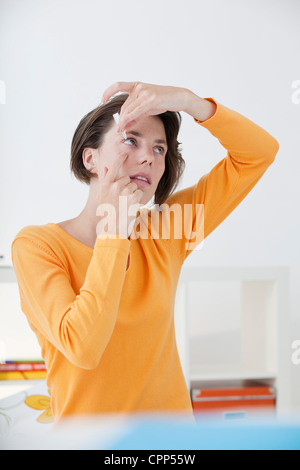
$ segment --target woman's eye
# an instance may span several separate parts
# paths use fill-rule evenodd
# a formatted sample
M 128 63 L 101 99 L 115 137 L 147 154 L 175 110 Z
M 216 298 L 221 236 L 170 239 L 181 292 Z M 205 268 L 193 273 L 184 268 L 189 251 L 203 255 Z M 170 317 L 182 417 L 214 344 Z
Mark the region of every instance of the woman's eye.
M 123 141 L 126 145 L 130 145 L 132 146 L 136 145 L 136 140 L 133 138 L 127 138 L 127 139 Z M 166 150 L 162 147 L 155 147 L 155 152 L 161 154 L 159 155 L 163 155 L 165 151 Z
M 130 142 L 134 142 L 132 143 L 135 144 L 135 139 L 129 138 L 125 140 L 124 139 L 124 143 L 128 144 L 126 143 Z M 128 145 L 133 145 L 131 143 Z

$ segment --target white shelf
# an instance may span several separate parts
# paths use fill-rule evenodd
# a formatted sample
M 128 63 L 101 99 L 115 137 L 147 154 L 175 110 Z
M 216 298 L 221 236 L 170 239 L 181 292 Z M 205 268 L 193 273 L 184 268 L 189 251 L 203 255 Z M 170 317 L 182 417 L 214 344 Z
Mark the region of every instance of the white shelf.
M 203 368 L 199 368 L 196 372 L 190 371 L 190 379 L 191 383 L 198 381 L 248 381 L 262 380 L 276 380 L 277 376 L 277 372 L 267 372 L 259 370 L 250 371 L 229 369 L 225 370 L 217 369 L 215 370 L 207 368 L 206 370 Z
M 277 395 L 277 412 L 287 412 L 291 410 L 289 316 L 289 270 L 285 267 L 184 267 L 179 280 L 175 308 L 175 317 L 177 344 L 186 381 L 189 389 L 194 382 L 233 381 L 265 381 L 275 386 Z M 205 324 L 207 318 L 213 318 L 206 325 L 206 330 L 202 333 L 198 315 Z M 232 322 L 236 321 L 235 329 L 230 329 L 226 323 L 228 317 Z M 233 300 L 233 307 L 228 306 L 230 295 Z

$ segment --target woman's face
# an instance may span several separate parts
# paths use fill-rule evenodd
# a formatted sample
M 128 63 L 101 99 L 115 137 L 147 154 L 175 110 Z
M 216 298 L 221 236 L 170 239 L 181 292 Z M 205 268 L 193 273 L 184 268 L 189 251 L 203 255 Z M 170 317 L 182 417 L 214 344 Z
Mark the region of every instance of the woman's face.
M 128 157 L 120 169 L 116 179 L 126 176 L 130 177 L 142 174 L 147 177 L 149 183 L 135 179 L 133 180 L 143 192 L 141 204 L 146 204 L 151 200 L 155 193 L 160 180 L 164 173 L 165 169 L 165 160 L 168 147 L 164 125 L 160 118 L 156 116 L 148 116 L 129 126 L 126 132 L 127 139 L 117 131 L 117 126 L 115 123 L 105 136 L 104 141 L 99 149 L 95 163 L 97 168 L 97 174 L 103 171 L 104 166 L 109 168 L 113 160 L 117 158 L 122 153 L 127 153 Z

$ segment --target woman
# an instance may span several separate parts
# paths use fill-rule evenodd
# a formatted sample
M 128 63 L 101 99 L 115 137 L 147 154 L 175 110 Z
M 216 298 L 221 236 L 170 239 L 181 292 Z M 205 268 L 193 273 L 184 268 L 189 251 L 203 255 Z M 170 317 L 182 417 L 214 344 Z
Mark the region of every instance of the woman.
M 83 211 L 74 219 L 59 223 L 25 227 L 16 236 L 12 245 L 12 259 L 19 286 L 22 309 L 39 340 L 48 371 L 48 385 L 51 390 L 52 408 L 56 420 L 69 415 L 93 415 L 101 413 L 172 412 L 192 416 L 191 402 L 182 371 L 176 345 L 173 314 L 177 283 L 183 263 L 196 246 L 226 218 L 251 190 L 274 160 L 278 147 L 277 141 L 259 126 L 210 98 L 203 99 L 186 89 L 138 83 L 121 82 L 113 85 L 104 93 L 103 104 L 84 118 L 76 130 L 72 145 L 71 167 L 76 177 L 90 185 L 89 198 Z M 202 176 L 193 187 L 174 192 L 184 166 L 177 142 L 181 111 L 185 112 L 217 138 L 227 151 L 227 155 L 206 175 Z M 169 217 L 168 210 L 160 210 L 160 205 L 192 208 L 188 218 Z M 175 229 L 182 224 L 181 236 L 162 236 L 156 221 Z M 205 220 L 198 226 L 197 207 L 204 207 Z M 112 117 L 120 111 L 119 129 Z M 154 197 L 154 209 L 143 207 Z M 203 230 L 203 235 L 193 243 L 194 235 Z M 126 92 L 110 100 L 118 92 Z

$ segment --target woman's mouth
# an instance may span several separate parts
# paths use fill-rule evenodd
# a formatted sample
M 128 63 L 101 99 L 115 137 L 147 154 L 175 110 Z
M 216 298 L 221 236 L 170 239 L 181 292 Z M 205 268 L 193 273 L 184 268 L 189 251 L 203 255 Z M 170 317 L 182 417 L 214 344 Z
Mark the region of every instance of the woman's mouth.
M 140 186 L 145 187 L 150 186 L 150 184 L 146 178 L 137 176 L 138 177 L 131 177 L 131 181 L 132 181 L 139 185 Z

